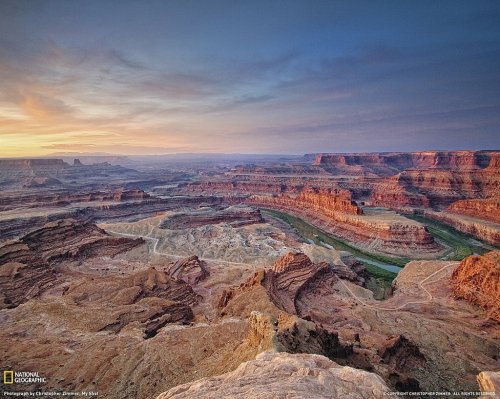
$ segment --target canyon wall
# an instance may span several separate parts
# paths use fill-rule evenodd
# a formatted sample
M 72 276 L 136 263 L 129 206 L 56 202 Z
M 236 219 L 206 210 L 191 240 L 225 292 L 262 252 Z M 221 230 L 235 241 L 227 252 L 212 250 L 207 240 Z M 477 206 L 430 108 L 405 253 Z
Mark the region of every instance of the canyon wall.
M 442 248 L 434 240 L 432 236 L 423 225 L 395 214 L 385 214 L 379 217 L 375 215 L 363 215 L 361 208 L 351 201 L 348 192 L 340 192 L 331 193 L 309 191 L 300 194 L 294 198 L 286 195 L 276 196 L 252 196 L 244 201 L 262 206 L 297 214 L 315 225 L 336 236 L 361 246 L 370 247 L 378 251 L 392 254 L 403 255 L 411 253 L 419 253 L 424 256 L 439 252 Z
M 353 181 L 339 183 L 347 188 L 353 185 L 361 185 L 368 189 L 369 202 L 374 205 L 395 209 L 424 208 L 432 207 L 438 209 L 446 208 L 453 202 L 463 199 L 487 198 L 496 195 L 500 189 L 500 153 L 496 151 L 427 151 L 411 153 L 364 153 L 342 154 L 317 154 L 314 162 L 316 166 L 321 166 L 331 173 L 359 177 Z
M 360 215 L 363 213 L 361 208 L 351 199 L 351 193 L 346 190 L 314 190 L 310 189 L 300 193 L 295 198 L 287 195 L 275 196 L 255 196 L 254 198 L 258 203 L 259 201 L 273 203 L 280 205 L 306 209 L 310 211 L 315 211 L 330 218 L 335 218 L 340 217 L 339 214 Z
M 371 200 L 374 205 L 383 206 L 395 209 L 399 209 L 409 206 L 415 208 L 425 208 L 432 207 L 436 209 L 443 209 L 449 206 L 454 202 L 464 199 L 483 199 L 497 196 L 500 189 L 500 170 L 496 156 L 491 158 L 490 165 L 482 169 L 477 168 L 463 169 L 411 169 L 402 171 L 393 176 L 377 182 L 371 194 Z
M 456 213 L 445 212 L 423 211 L 424 216 L 449 225 L 458 230 L 464 233 L 472 235 L 488 243 L 496 246 L 500 246 L 500 224 L 495 222 L 488 221 L 484 221 L 466 216 L 455 214 Z
M 361 166 L 371 168 L 380 168 L 380 170 L 401 170 L 411 168 L 419 168 L 423 169 L 432 168 L 457 169 L 474 169 L 487 167 L 495 153 L 486 151 L 422 151 L 424 152 L 400 153 L 357 153 L 335 154 L 317 154 L 314 161 L 314 165 L 319 165 L 332 167 L 345 166 Z
M 500 223 L 500 196 L 483 199 L 460 200 L 453 203 L 448 207 L 448 211 L 456 213 L 493 221 L 499 223 Z
M 451 281 L 453 291 L 456 298 L 466 300 L 485 309 L 489 318 L 500 322 L 500 250 L 496 250 L 488 253 L 482 256 L 471 256 L 463 260 L 458 267 L 452 274 Z

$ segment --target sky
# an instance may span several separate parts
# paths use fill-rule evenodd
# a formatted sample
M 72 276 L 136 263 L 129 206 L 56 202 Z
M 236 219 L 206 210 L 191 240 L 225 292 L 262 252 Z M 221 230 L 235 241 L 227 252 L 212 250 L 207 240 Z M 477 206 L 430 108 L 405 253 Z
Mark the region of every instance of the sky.
M 408 151 L 439 149 L 500 149 L 500 0 L 430 0 L 361 1 L 203 0 L 120 1 L 102 0 L 0 0 L 0 157 L 41 156 L 54 153 L 79 152 L 125 154 L 161 154 L 191 152 L 297 154 L 319 152 Z

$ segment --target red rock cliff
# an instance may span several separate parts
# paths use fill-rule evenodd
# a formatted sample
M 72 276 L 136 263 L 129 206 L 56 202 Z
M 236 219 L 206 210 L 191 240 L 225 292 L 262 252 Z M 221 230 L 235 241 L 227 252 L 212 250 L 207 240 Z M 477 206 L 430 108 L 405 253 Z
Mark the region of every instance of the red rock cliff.
M 398 169 L 417 168 L 460 169 L 473 169 L 484 168 L 489 164 L 491 159 L 498 155 L 494 152 L 476 151 L 423 151 L 425 152 L 402 153 L 357 153 L 335 154 L 317 154 L 314 163 L 315 165 L 332 166 L 345 166 L 386 167 Z
M 361 208 L 351 198 L 351 193 L 347 190 L 335 189 L 337 190 L 323 190 L 309 189 L 302 192 L 294 198 L 286 195 L 275 197 L 259 197 L 258 199 L 272 203 L 274 202 L 279 205 L 284 205 L 291 206 L 295 208 L 303 208 L 320 213 L 328 217 L 335 218 L 337 214 L 341 213 L 355 215 L 360 215 L 363 213 Z
M 500 224 L 500 196 L 495 197 L 484 199 L 460 200 L 451 204 L 448 209 L 449 211 L 474 217 L 482 218 L 482 219 L 494 221 Z
M 453 291 L 456 298 L 462 298 L 486 310 L 488 317 L 500 322 L 500 250 L 496 250 L 488 253 L 482 256 L 471 256 L 463 260 L 459 266 L 452 274 L 451 281 Z

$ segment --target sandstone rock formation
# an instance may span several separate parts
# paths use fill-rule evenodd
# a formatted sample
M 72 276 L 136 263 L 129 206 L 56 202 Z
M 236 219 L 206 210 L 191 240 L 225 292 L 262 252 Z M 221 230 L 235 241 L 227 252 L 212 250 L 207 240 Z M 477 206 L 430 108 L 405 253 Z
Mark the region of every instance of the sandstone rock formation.
M 133 239 L 112 237 L 103 230 L 92 224 L 69 219 L 64 219 L 48 223 L 44 227 L 26 235 L 19 240 L 8 243 L 0 247 L 0 264 L 11 262 L 28 263 L 32 267 L 48 265 L 52 261 L 68 258 L 87 257 L 97 255 L 113 256 L 142 243 L 143 239 Z
M 370 198 L 371 204 L 375 206 L 381 206 L 393 209 L 400 209 L 404 210 L 416 208 L 423 209 L 430 207 L 430 201 L 426 196 L 417 192 L 411 192 L 401 185 L 396 181 L 391 180 L 376 185 L 376 186 L 372 192 Z
M 495 246 L 500 246 L 500 223 L 480 219 L 445 211 L 437 212 L 429 210 L 425 210 L 423 213 L 424 216 L 449 225 L 459 231 L 469 234 Z
M 334 274 L 331 266 L 325 262 L 317 264 L 313 264 L 307 256 L 301 253 L 296 254 L 289 253 L 276 262 L 272 270 L 267 271 L 264 279 L 263 284 L 267 289 L 272 300 L 277 307 L 291 314 L 298 314 L 296 302 L 301 292 L 307 290 L 309 285 L 313 284 L 316 280 L 325 278 Z
M 500 224 L 500 196 L 496 197 L 494 197 L 483 199 L 478 199 L 460 200 L 453 203 L 448 207 L 449 211 L 456 213 L 493 221 Z
M 118 190 L 110 193 L 107 200 L 103 197 L 103 193 L 91 194 L 90 199 L 85 193 L 81 197 L 77 194 L 76 199 L 82 199 L 83 203 L 76 206 L 70 202 L 64 203 L 64 196 L 61 203 L 52 203 L 52 196 L 42 196 L 41 203 L 46 200 L 50 202 L 40 209 L 28 211 L 22 208 L 13 212 L 6 212 L 6 216 L 0 219 L 0 242 L 7 239 L 17 237 L 39 228 L 48 222 L 51 222 L 66 218 L 70 218 L 88 222 L 99 222 L 113 220 L 122 221 L 120 220 L 135 221 L 168 210 L 177 209 L 181 207 L 201 207 L 210 205 L 214 206 L 224 203 L 223 197 L 178 196 L 167 199 L 152 197 L 140 190 L 128 190 L 124 191 Z M 32 196 L 31 203 L 36 203 L 38 196 Z M 5 207 L 15 206 L 15 202 L 11 201 Z M 87 198 L 91 202 L 86 202 Z
M 312 263 L 308 257 L 302 253 L 288 253 L 276 262 L 272 269 L 264 271 L 258 271 L 244 283 L 238 287 L 223 291 L 218 305 L 220 309 L 224 309 L 230 301 L 240 293 L 259 287 L 263 288 L 270 299 L 277 308 L 290 314 L 295 315 L 300 314 L 300 309 L 296 306 L 300 296 L 310 290 L 316 281 L 326 282 L 330 279 L 337 279 L 333 267 L 326 262 Z
M 438 209 L 444 209 L 454 202 L 464 199 L 481 199 L 496 196 L 500 187 L 500 179 L 498 163 L 498 153 L 462 153 L 458 152 L 447 161 L 437 159 L 435 166 L 429 166 L 424 163 L 416 165 L 410 169 L 404 170 L 391 177 L 376 183 L 371 194 L 371 201 L 376 205 L 399 209 L 403 209 L 407 207 L 422 208 L 432 207 Z M 457 212 L 468 207 L 463 203 L 457 205 Z M 483 206 L 488 204 L 478 204 L 471 207 Z
M 362 215 L 363 211 L 351 198 L 350 192 L 346 190 L 336 190 L 332 191 L 316 190 L 309 189 L 300 193 L 297 197 L 292 197 L 284 195 L 276 197 L 255 196 L 255 200 L 265 202 L 265 201 L 274 202 L 281 205 L 299 208 L 305 208 L 311 211 L 317 212 L 331 218 L 336 218 L 338 214 Z
M 318 398 L 383 398 L 389 390 L 381 378 L 372 373 L 347 367 L 343 367 L 320 355 L 277 353 L 265 352 L 257 356 L 255 360 L 241 364 L 236 370 L 221 376 L 212 377 L 179 386 L 159 395 L 157 399 L 208 398 L 236 397 L 241 398 Z
M 193 256 L 183 259 L 177 261 L 171 264 L 165 268 L 165 272 L 171 277 L 177 280 L 181 280 L 192 286 L 196 284 L 207 277 L 209 273 L 206 267 L 206 262 L 202 261 L 195 254 Z
M 71 219 L 65 219 L 47 224 L 42 228 L 24 236 L 20 240 L 10 242 L 0 246 L 0 267 L 1 307 L 14 307 L 50 288 L 56 278 L 56 270 L 53 266 L 58 262 L 67 259 L 85 258 L 95 256 L 114 256 L 143 243 L 143 239 L 118 238 L 109 236 L 105 231 L 89 223 L 80 223 Z
M 341 199 L 335 199 L 328 201 L 324 201 L 324 194 L 317 194 L 308 192 L 300 194 L 296 199 L 286 195 L 276 196 L 253 196 L 245 201 L 255 205 L 284 211 L 300 216 L 307 221 L 333 235 L 362 247 L 367 247 L 380 252 L 397 255 L 417 254 L 425 258 L 442 251 L 442 247 L 436 242 L 433 237 L 422 224 L 408 219 L 394 213 L 379 211 L 363 214 L 360 208 L 345 198 L 345 194 L 341 194 Z M 317 204 L 313 201 L 317 197 Z M 303 201 L 299 198 L 308 198 Z
M 11 189 L 20 188 L 48 187 L 53 186 L 56 181 L 58 185 L 69 187 L 74 187 L 75 183 L 83 184 L 91 182 L 98 182 L 110 184 L 115 180 L 131 179 L 139 177 L 141 175 L 135 170 L 116 165 L 111 165 L 105 162 L 99 164 L 89 165 L 85 165 L 81 164 L 71 165 L 60 159 L 8 159 L 6 160 L 0 160 L 0 186 L 6 187 Z
M 26 193 L 15 197 L 11 196 L 0 196 L 0 211 L 2 211 L 19 208 L 20 204 L 24 208 L 57 207 L 75 203 L 106 202 L 111 202 L 136 201 L 151 198 L 150 195 L 139 189 L 134 189 L 116 188 L 118 189 L 90 191 L 75 191 L 64 189 L 55 190 L 33 193 Z
M 234 227 L 238 227 L 256 223 L 262 223 L 263 220 L 259 210 L 246 206 L 231 206 L 215 212 L 211 209 L 206 209 L 196 213 L 183 214 L 181 213 L 175 215 L 165 220 L 160 227 L 175 230 L 179 230 L 189 228 L 194 228 L 206 225 L 213 225 L 221 223 L 226 223 Z
M 419 193 L 425 195 L 428 199 L 431 206 L 438 207 L 443 207 L 447 206 L 452 202 L 464 198 L 474 198 L 494 195 L 500 186 L 500 178 L 497 171 L 492 171 L 488 168 L 483 169 L 464 171 L 431 169 L 429 170 L 406 170 L 391 178 L 391 181 L 399 186 L 403 187 L 406 191 Z
M 87 321 L 88 327 L 96 331 L 108 331 L 117 334 L 129 325 L 137 325 L 144 330 L 144 338 L 153 338 L 165 324 L 178 322 L 189 323 L 194 317 L 191 307 L 201 299 L 186 282 L 174 280 L 164 272 L 150 268 L 135 273 L 126 277 L 118 277 L 112 276 L 100 278 L 84 279 L 75 284 L 70 285 L 64 292 L 64 297 L 81 308 L 86 309 L 98 308 L 107 303 L 107 310 L 100 315 Z
M 481 256 L 471 256 L 463 260 L 460 265 L 453 273 L 451 282 L 454 294 L 456 298 L 462 298 L 485 309 L 489 318 L 500 322 L 500 251 L 493 251 Z
M 335 287 L 340 281 L 333 271 L 337 268 L 324 263 L 314 264 L 303 254 L 290 253 L 277 261 L 272 269 L 257 272 L 244 284 L 223 292 L 218 303 L 222 315 L 230 317 L 245 315 L 250 319 L 250 335 L 254 344 L 265 349 L 271 348 L 292 353 L 314 353 L 326 356 L 338 362 L 377 372 L 399 390 L 419 390 L 419 382 L 406 374 L 406 371 L 422 364 L 425 359 L 417 347 L 404 336 L 369 333 L 356 327 L 353 331 L 345 327 L 347 314 L 342 314 L 341 309 L 347 305 L 337 296 Z M 322 308 L 334 315 L 330 318 L 321 315 Z M 340 339 L 339 329 L 343 331 L 344 338 Z M 338 326 L 332 327 L 338 322 Z
M 500 371 L 482 371 L 477 377 L 477 379 L 481 392 L 488 393 L 495 392 L 497 395 L 500 391 Z
M 370 153 L 324 154 L 317 154 L 314 164 L 336 168 L 348 166 L 358 166 L 363 167 L 378 173 L 388 173 L 409 168 L 434 169 L 462 169 L 466 170 L 482 168 L 487 166 L 492 158 L 496 155 L 494 152 L 482 151 L 427 151 L 423 152 L 403 153 Z

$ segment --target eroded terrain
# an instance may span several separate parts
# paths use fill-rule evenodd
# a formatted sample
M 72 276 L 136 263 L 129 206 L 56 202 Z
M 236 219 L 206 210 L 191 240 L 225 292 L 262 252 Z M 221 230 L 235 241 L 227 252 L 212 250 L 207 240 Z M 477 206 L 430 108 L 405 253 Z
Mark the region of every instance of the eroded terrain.
M 287 364 L 312 374 L 359 380 L 357 397 L 382 397 L 384 391 L 477 391 L 477 374 L 498 371 L 499 351 L 498 305 L 500 298 L 499 230 L 495 196 L 498 190 L 498 154 L 494 152 L 445 152 L 441 153 L 321 155 L 290 160 L 220 166 L 164 164 L 148 172 L 106 164 L 87 165 L 45 160 L 19 162 L 0 161 L 2 193 L 0 197 L 0 316 L 1 362 L 8 370 L 42 370 L 47 382 L 29 389 L 97 390 L 102 398 L 157 397 L 197 397 L 213 390 L 214 394 L 244 395 L 237 389 L 257 367 L 271 390 L 281 389 L 272 383 Z M 323 377 L 306 381 L 286 380 L 288 388 L 325 397 L 354 389 L 348 384 L 324 385 Z

